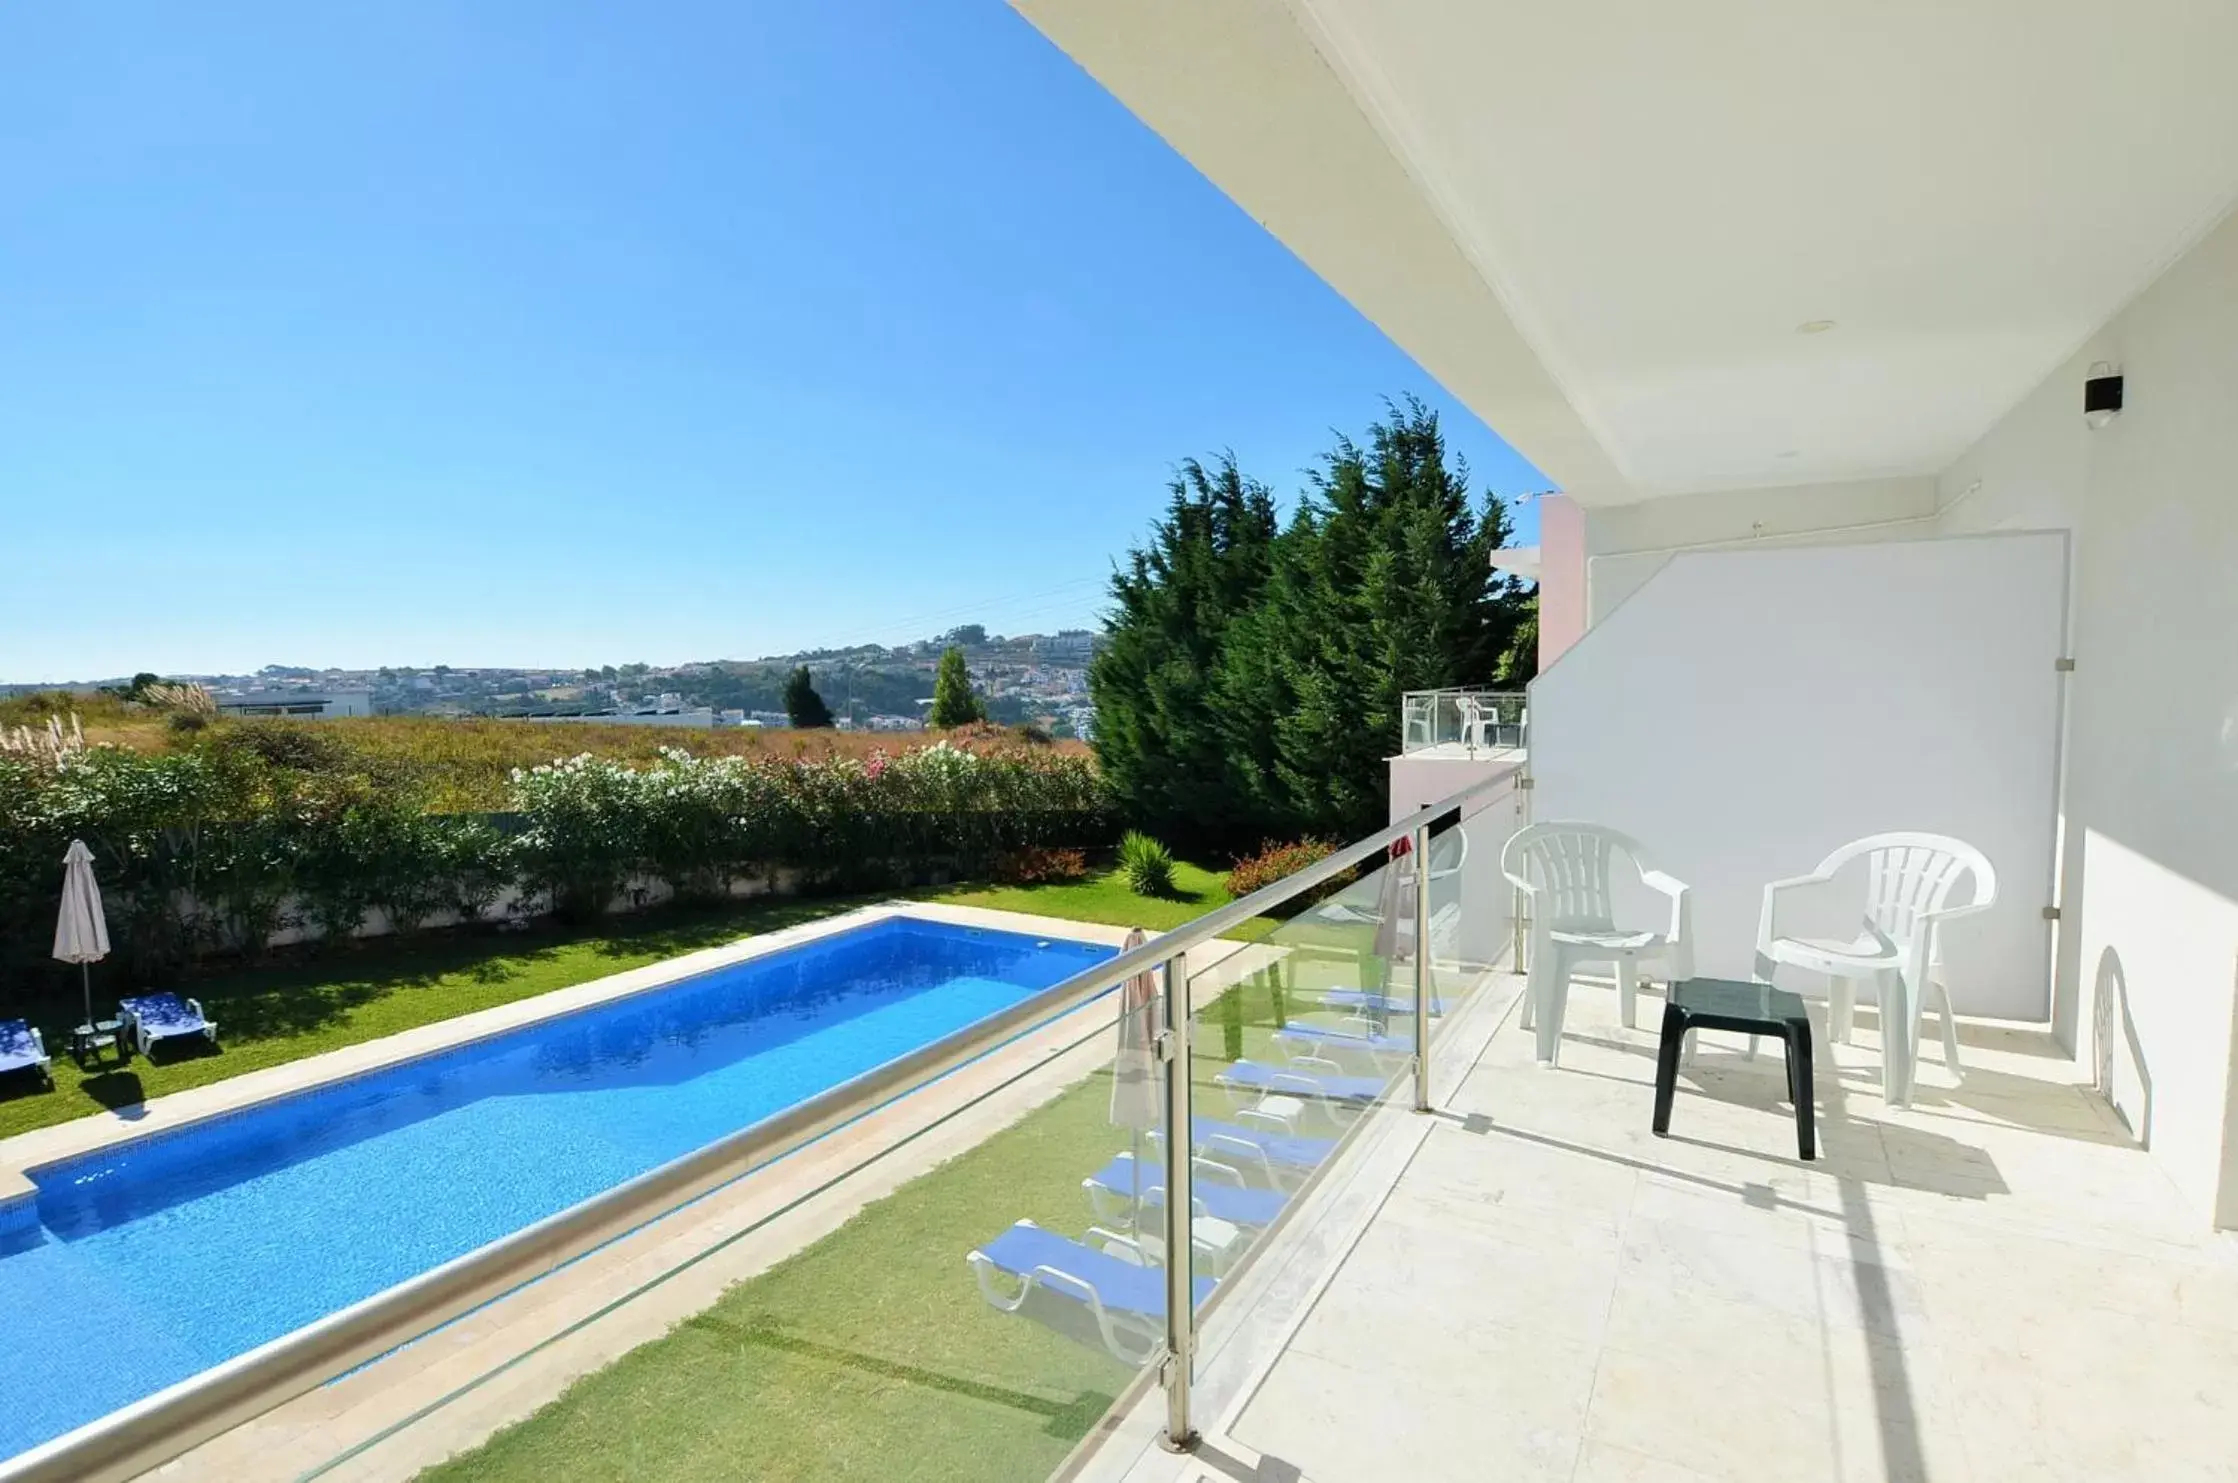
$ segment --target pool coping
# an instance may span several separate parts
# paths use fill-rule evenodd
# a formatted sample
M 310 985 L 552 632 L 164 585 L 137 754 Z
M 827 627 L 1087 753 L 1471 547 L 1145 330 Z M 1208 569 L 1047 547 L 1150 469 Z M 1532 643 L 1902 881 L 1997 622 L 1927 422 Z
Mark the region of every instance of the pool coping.
M 0 1139 L 0 1232 L 26 1218 L 36 1222 L 37 1187 L 31 1173 L 122 1145 L 165 1136 L 283 1099 L 451 1051 L 524 1028 L 676 984 L 683 980 L 897 917 L 1020 935 L 1020 922 L 1059 920 L 937 903 L 897 901 L 881 903 L 691 953 L 200 1086 Z M 1068 940 L 1117 946 L 1125 938 L 1126 928 L 1065 921 Z

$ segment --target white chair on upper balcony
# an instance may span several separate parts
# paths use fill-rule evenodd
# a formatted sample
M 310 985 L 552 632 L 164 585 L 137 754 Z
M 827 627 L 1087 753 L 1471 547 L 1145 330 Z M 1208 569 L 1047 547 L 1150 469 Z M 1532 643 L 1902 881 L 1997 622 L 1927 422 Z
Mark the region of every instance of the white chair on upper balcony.
M 1521 1025 L 1536 1030 L 1538 1063 L 1556 1065 L 1570 976 L 1584 964 L 1609 963 L 1615 967 L 1623 1025 L 1635 1028 L 1638 973 L 1642 962 L 1661 962 L 1673 983 L 1692 976 L 1692 956 L 1687 885 L 1650 866 L 1637 842 L 1612 828 L 1581 822 L 1548 822 L 1529 825 L 1512 835 L 1501 856 L 1502 873 L 1527 900 L 1530 923 L 1528 981 Z M 1644 885 L 1668 898 L 1671 914 L 1662 930 L 1619 927 L 1614 921 L 1612 871 L 1617 856 L 1626 857 Z
M 1834 850 L 1811 874 L 1772 882 L 1764 888 L 1756 954 L 1756 979 L 1769 984 L 1781 964 L 1824 974 L 1829 978 L 1829 1035 L 1838 1044 L 1849 1040 L 1857 981 L 1871 981 L 1878 988 L 1882 1031 L 1884 1099 L 1893 1106 L 1909 1104 L 1928 989 L 1939 995 L 1946 1065 L 1954 1076 L 1962 1075 L 1950 996 L 1942 975 L 1939 928 L 1947 921 L 1987 909 L 1996 899 L 1996 876 L 1990 861 L 1976 848 L 1957 839 L 1928 833 L 1894 832 L 1860 838 Z M 1779 935 L 1775 926 L 1781 892 L 1827 882 L 1861 856 L 1866 861 L 1866 898 L 1858 932 L 1848 939 Z M 1972 880 L 1970 898 L 1954 906 L 1949 901 L 1960 880 Z
M 1459 718 L 1461 740 L 1472 757 L 1478 749 L 1488 749 L 1494 745 L 1492 735 L 1498 721 L 1496 706 L 1473 696 L 1459 696 L 1455 702 Z

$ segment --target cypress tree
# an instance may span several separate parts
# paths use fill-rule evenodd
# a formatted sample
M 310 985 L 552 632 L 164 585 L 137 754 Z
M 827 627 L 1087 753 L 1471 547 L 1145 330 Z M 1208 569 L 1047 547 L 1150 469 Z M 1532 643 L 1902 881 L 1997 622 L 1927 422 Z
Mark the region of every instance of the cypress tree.
M 1233 624 L 1255 607 L 1267 580 L 1277 528 L 1272 492 L 1242 474 L 1231 454 L 1209 469 L 1192 459 L 1182 463 L 1170 485 L 1166 516 L 1154 526 L 1148 547 L 1131 552 L 1126 568 L 1114 574 L 1106 643 L 1090 666 L 1089 680 L 1096 711 L 1096 751 L 1107 784 L 1126 819 L 1164 838 L 1194 846 L 1225 844 L 1246 833 L 1258 812 L 1230 746 L 1217 670 Z
M 1466 461 L 1449 457 L 1435 413 L 1413 398 L 1390 405 L 1361 445 L 1342 437 L 1323 459 L 1288 526 L 1278 528 L 1272 495 L 1227 458 L 1211 470 L 1185 462 L 1170 489 L 1167 514 L 1114 579 L 1107 643 L 1089 671 L 1097 713 L 1096 749 L 1107 782 L 1127 822 L 1199 848 L 1241 849 L 1270 837 L 1353 837 L 1381 826 L 1387 814 L 1387 757 L 1397 748 L 1405 690 L 1529 678 L 1526 632 L 1536 601 L 1489 567 L 1490 552 L 1508 539 L 1506 512 L 1496 499 L 1472 500 Z
M 968 670 L 962 648 L 952 645 L 943 651 L 936 673 L 934 693 L 928 724 L 935 729 L 946 729 L 985 719 L 984 707 L 972 690 Z
M 793 671 L 783 691 L 783 702 L 791 726 L 800 729 L 827 728 L 833 726 L 833 717 L 827 705 L 814 688 L 809 669 L 803 664 Z

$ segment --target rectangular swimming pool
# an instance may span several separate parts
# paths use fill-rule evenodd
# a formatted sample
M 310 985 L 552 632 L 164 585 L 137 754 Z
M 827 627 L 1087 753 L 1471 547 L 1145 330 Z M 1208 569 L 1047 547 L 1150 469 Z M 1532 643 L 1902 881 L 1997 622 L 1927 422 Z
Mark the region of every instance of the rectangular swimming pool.
M 0 1457 L 11 1456 L 514 1231 L 998 1012 L 1116 954 L 1112 948 L 893 917 L 460 1047 L 34 1171 L 37 1220 L 0 1235 Z

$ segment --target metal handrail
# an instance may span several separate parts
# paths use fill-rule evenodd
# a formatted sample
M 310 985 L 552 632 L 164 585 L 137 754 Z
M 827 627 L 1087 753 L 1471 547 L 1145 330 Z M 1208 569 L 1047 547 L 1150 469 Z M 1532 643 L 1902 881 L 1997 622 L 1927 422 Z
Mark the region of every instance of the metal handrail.
M 137 1477 L 293 1398 L 326 1383 L 917 1090 L 1045 1022 L 1060 1017 L 1360 864 L 1489 790 L 1507 785 L 1507 775 L 1495 774 L 1417 811 L 1282 880 L 1174 929 L 990 1017 L 451 1261 L 0 1463 L 0 1483 L 100 1483 Z

